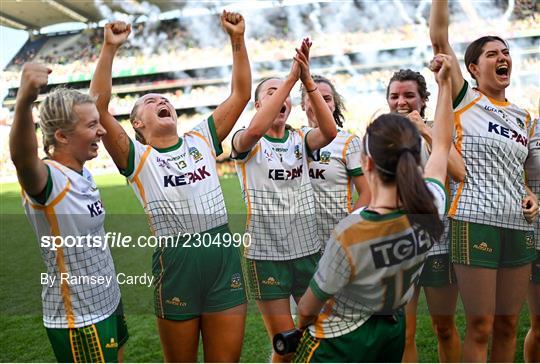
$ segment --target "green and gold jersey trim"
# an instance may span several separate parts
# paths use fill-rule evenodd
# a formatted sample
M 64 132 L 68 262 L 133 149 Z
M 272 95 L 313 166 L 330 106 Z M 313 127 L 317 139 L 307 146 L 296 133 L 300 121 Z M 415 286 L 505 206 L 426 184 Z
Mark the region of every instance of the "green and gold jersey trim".
M 285 132 L 283 137 L 281 138 L 277 138 L 271 137 L 265 134 L 264 137 L 264 138 L 270 142 L 275 143 L 283 143 L 287 141 L 289 137 L 289 130 L 285 128 Z
M 449 210 L 450 206 L 449 196 L 448 195 L 448 191 L 442 182 L 434 178 L 428 178 L 430 177 L 423 179 L 427 182 L 430 182 L 435 184 L 437 185 L 444 191 L 445 195 L 445 214 L 447 214 Z
M 124 169 L 120 169 L 119 167 L 119 171 L 123 176 L 127 177 L 134 173 L 135 157 L 135 147 L 133 142 L 129 137 L 129 147 L 128 160 L 128 164 L 126 168 Z
M 351 169 L 347 169 L 347 175 L 353 177 L 359 176 L 363 176 L 364 175 L 363 171 L 361 167 L 357 167 L 359 168 Z
M 314 294 L 319 300 L 324 301 L 325 301 L 329 299 L 334 296 L 332 295 L 327 293 L 322 290 L 318 285 L 314 279 L 312 279 L 309 284 L 309 286 Z
M 208 119 L 208 124 L 210 132 L 212 139 L 212 143 L 216 153 L 216 157 L 223 153 L 223 151 L 221 143 L 218 138 L 216 129 L 215 125 L 215 121 L 213 115 L 211 115 Z
M 459 93 L 453 103 L 453 109 L 456 109 L 459 105 L 465 96 L 468 88 L 468 83 L 465 79 L 464 82 L 464 83 Z
M 176 143 L 173 145 L 168 147 L 162 148 L 153 147 L 154 149 L 160 153 L 165 153 L 173 151 L 179 149 L 181 146 L 183 141 L 182 138 L 179 137 L 177 143 Z
M 28 195 L 34 200 L 41 205 L 45 205 L 51 194 L 53 187 L 53 183 L 51 175 L 50 167 L 46 164 L 47 172 L 47 181 L 45 186 L 43 190 L 38 194 L 34 196 L 32 196 Z

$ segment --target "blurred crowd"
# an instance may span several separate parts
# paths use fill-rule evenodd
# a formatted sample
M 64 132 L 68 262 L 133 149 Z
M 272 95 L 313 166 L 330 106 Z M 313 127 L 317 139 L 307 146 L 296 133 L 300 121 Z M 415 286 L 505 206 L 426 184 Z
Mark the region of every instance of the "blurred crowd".
M 366 125 L 378 115 L 388 111 L 385 96 L 387 83 L 395 70 L 388 69 L 355 76 L 343 73 L 329 76 L 335 84 L 337 89 L 344 97 L 346 109 L 344 129 L 359 135 L 363 135 Z M 229 87 L 224 85 L 201 88 L 193 88 L 188 94 L 180 91 L 163 93 L 177 109 L 181 109 L 192 101 L 201 105 L 217 105 L 228 97 Z M 539 82 L 520 85 L 520 78 L 513 76 L 512 84 L 507 93 L 508 99 L 516 102 L 530 112 L 533 117 L 538 116 L 540 89 Z M 15 178 L 15 169 L 9 158 L 8 140 L 9 126 L 0 123 L 0 180 L 11 179 Z M 182 110 L 178 111 L 178 128 L 180 133 L 187 132 L 212 113 L 212 108 L 205 106 L 186 111 Z M 123 97 L 116 96 L 112 98 L 110 107 L 112 112 L 118 115 L 126 115 L 125 119 L 130 112 L 139 94 L 130 94 Z M 97 159 L 88 162 L 88 168 L 97 173 L 113 172 L 117 169 L 106 151 L 102 145 Z M 299 88 L 295 87 L 292 93 L 293 108 L 289 121 L 292 126 L 297 128 L 307 124 L 307 119 L 300 106 L 300 97 Z M 427 119 L 432 119 L 435 110 L 436 98 L 436 85 L 428 69 L 424 68 L 420 70 L 428 82 L 428 88 L 432 93 L 426 111 Z M 223 141 L 224 153 L 219 157 L 220 166 L 218 170 L 221 175 L 234 174 L 234 167 L 229 159 L 230 151 L 230 139 Z M 235 125 L 235 130 L 248 125 L 255 111 L 251 102 Z M 537 75 L 540 68 L 540 59 L 524 63 L 531 72 Z M 134 137 L 133 129 L 128 121 L 124 120 L 121 124 L 130 136 Z M 38 108 L 34 108 L 34 121 L 39 121 Z M 41 144 L 41 135 L 38 128 L 38 139 Z
M 230 48 L 227 42 L 222 42 L 220 47 L 205 45 L 205 41 L 183 28 L 179 21 L 160 22 L 158 26 L 148 29 L 142 23 L 134 27 L 133 33 L 126 45 L 119 51 L 113 71 L 113 75 L 132 74 L 151 72 L 169 72 L 227 65 L 231 63 Z M 76 79 L 89 80 L 101 47 L 103 28 L 95 28 L 69 35 L 55 36 L 45 35 L 27 44 L 3 72 L 2 81 L 11 87 L 17 86 L 20 69 L 23 63 L 31 60 L 46 63 L 54 70 L 51 77 L 60 83 Z M 402 26 L 377 30 L 369 32 L 360 31 L 352 32 L 325 32 L 313 34 L 314 46 L 312 52 L 313 57 L 349 53 L 366 49 L 396 49 L 424 44 L 428 43 L 428 32 L 425 24 L 407 24 Z M 248 38 L 247 45 L 252 63 L 259 62 L 274 62 L 289 59 L 299 40 L 273 36 L 264 39 Z M 507 38 L 524 36 L 532 33 L 540 34 L 540 26 L 534 16 L 501 24 L 500 20 L 487 21 L 480 27 L 483 34 L 493 33 L 502 34 Z M 450 31 L 452 42 L 456 43 L 469 41 L 475 38 L 479 30 L 477 23 L 468 21 L 451 24 Z
M 214 107 L 227 98 L 230 91 L 229 81 L 230 69 L 220 66 L 230 66 L 231 58 L 229 46 L 222 31 L 213 42 L 202 38 L 193 25 L 175 19 L 148 24 L 136 24 L 127 44 L 120 50 L 114 65 L 113 75 L 117 77 L 125 72 L 129 74 L 153 74 L 169 72 L 173 74 L 140 77 L 125 86 L 113 81 L 115 94 L 111 101 L 110 110 L 114 115 L 127 117 L 137 98 L 149 90 L 155 89 L 164 94 L 179 112 L 179 132 L 185 132 L 209 115 Z M 423 48 L 423 55 L 430 56 L 428 31 L 423 21 L 414 21 L 404 25 L 367 30 L 360 26 L 343 31 L 322 31 L 313 27 L 309 28 L 314 43 L 312 57 L 322 57 L 312 73 L 321 73 L 334 81 L 337 89 L 344 97 L 347 109 L 345 113 L 346 121 L 344 128 L 361 136 L 366 126 L 378 113 L 387 112 L 385 98 L 387 81 L 400 66 L 400 48 Z M 511 86 L 507 94 L 508 98 L 526 109 L 534 116 L 538 116 L 540 56 L 538 49 L 540 26 L 537 12 L 529 16 L 513 17 L 511 21 L 501 22 L 501 18 L 482 20 L 482 25 L 469 20 L 453 21 L 449 31 L 453 43 L 468 42 L 480 35 L 499 34 L 508 39 L 517 38 L 518 47 L 512 48 L 514 62 Z M 10 87 L 18 87 L 21 65 L 30 60 L 47 63 L 53 70 L 50 83 L 59 83 L 90 79 L 100 50 L 103 33 L 103 28 L 90 29 L 59 35 L 40 35 L 28 42 L 2 73 L 1 82 Z M 270 74 L 283 74 L 288 71 L 289 62 L 279 62 L 290 59 L 297 42 L 298 29 L 292 29 L 285 19 L 278 17 L 272 20 L 275 32 L 268 32 L 261 26 L 258 34 L 247 34 L 247 45 L 255 79 Z M 9 158 L 8 139 L 11 113 L 3 108 L 0 113 L 0 180 L 14 179 L 15 171 Z M 115 171 L 115 166 L 103 146 L 98 157 L 88 163 L 88 168 L 97 173 Z M 294 107 L 290 119 L 292 127 L 299 127 L 308 123 L 299 105 L 299 91 L 297 87 L 292 93 Z M 228 157 L 230 153 L 230 141 L 226 140 L 218 169 L 221 175 L 234 174 L 234 166 Z M 424 63 L 412 60 L 415 53 L 408 52 L 410 67 L 420 71 L 426 77 L 429 89 L 436 90 L 436 85 Z M 246 127 L 254 112 L 251 102 L 234 128 Z M 432 117 L 436 100 L 434 94 L 428 104 L 427 117 Z M 349 61 L 357 56 L 343 58 L 343 54 L 360 54 L 361 58 L 352 66 Z M 213 76 L 201 71 L 209 67 L 219 67 Z M 127 120 L 121 124 L 132 137 L 133 130 Z M 36 123 L 39 117 L 36 109 L 33 116 Z M 302 22 L 310 16 L 304 13 Z M 458 55 L 464 50 L 457 46 Z M 8 98 L 15 97 L 12 91 Z

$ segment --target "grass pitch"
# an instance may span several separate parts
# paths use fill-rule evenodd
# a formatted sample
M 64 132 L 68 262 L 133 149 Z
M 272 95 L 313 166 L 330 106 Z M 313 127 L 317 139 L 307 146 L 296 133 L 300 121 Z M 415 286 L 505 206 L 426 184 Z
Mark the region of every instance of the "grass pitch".
M 0 329 L 0 362 L 54 362 L 55 358 L 42 323 L 40 273 L 45 271 L 35 235 L 23 212 L 18 183 L 0 185 L 0 240 L 1 244 L 0 285 L 1 304 Z M 152 296 L 153 289 L 145 286 L 130 286 L 122 285 L 121 290 L 130 336 L 125 352 L 125 362 L 163 362 L 153 309 Z M 107 213 L 106 230 L 134 235 L 149 235 L 145 216 L 133 192 L 121 175 L 96 176 L 96 178 Z M 261 318 L 254 303 L 250 303 L 241 362 L 268 362 L 271 350 L 270 344 Z M 151 262 L 152 248 L 138 248 L 113 248 L 112 252 L 117 272 L 129 274 L 151 274 Z M 438 362 L 436 338 L 433 333 L 423 294 L 419 304 L 417 330 L 417 342 L 420 362 Z M 230 218 L 231 231 L 242 232 L 245 221 L 245 208 L 237 177 L 222 179 L 222 186 Z M 529 327 L 528 315 L 524 306 L 520 321 L 517 344 L 516 361 L 523 362 L 523 339 Z M 464 318 L 460 307 L 457 318 L 458 325 L 462 339 L 464 332 Z

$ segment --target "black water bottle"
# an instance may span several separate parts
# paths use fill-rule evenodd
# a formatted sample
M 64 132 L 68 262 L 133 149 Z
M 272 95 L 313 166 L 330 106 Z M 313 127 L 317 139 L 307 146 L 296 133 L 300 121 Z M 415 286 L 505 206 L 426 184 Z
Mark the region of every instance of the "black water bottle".
M 280 355 L 284 355 L 295 352 L 299 344 L 303 331 L 297 329 L 293 329 L 288 331 L 276 334 L 273 339 L 273 346 L 276 353 Z

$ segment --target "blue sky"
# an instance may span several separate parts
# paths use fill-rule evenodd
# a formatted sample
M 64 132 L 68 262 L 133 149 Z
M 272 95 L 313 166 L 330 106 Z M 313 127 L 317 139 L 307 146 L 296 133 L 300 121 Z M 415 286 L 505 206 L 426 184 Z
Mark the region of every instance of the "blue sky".
M 6 27 L 0 26 L 0 66 L 3 70 L 5 66 L 23 45 L 28 38 L 28 32 L 21 30 L 16 30 Z

